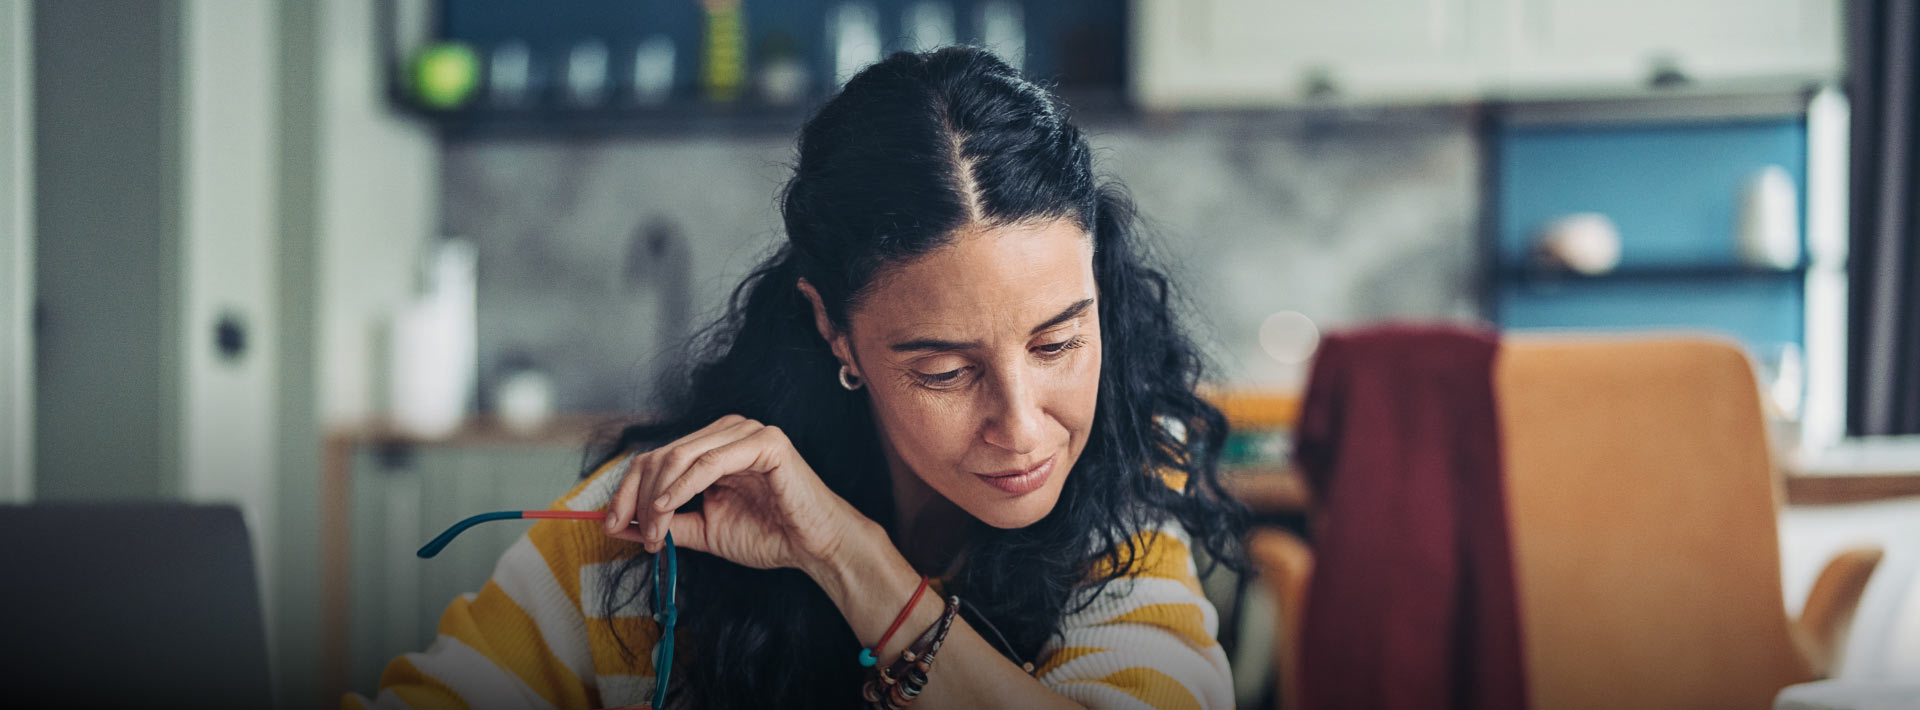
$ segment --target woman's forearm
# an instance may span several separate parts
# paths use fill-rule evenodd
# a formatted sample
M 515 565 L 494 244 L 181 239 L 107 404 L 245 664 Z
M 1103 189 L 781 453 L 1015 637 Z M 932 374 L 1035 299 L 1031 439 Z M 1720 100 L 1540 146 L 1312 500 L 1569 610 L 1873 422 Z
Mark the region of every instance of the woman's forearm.
M 834 601 L 862 644 L 871 648 L 914 594 L 920 577 L 877 524 L 869 524 L 831 556 L 806 570 Z M 915 710 L 940 710 L 952 708 L 1004 707 L 1081 709 L 1080 705 L 1051 691 L 999 653 L 963 619 L 955 620 L 938 655 L 926 687 L 914 704 Z M 938 594 L 928 589 L 886 645 L 876 650 L 875 656 L 882 665 L 893 662 L 919 635 L 938 621 L 945 606 Z M 857 663 L 851 656 L 844 662 Z

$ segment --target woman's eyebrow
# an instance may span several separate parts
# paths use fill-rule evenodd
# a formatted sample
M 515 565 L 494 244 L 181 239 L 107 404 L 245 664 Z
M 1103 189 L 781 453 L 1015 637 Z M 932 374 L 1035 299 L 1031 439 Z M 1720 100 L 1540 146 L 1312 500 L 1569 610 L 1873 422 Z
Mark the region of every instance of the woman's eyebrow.
M 974 349 L 983 346 L 980 341 L 956 341 L 928 338 L 919 338 L 891 345 L 889 349 L 895 352 L 932 352 Z M 1093 304 L 1094 299 L 1088 298 L 1075 303 L 1031 330 L 1030 334 L 1037 334 L 1081 315 Z
M 1075 303 L 1056 315 L 1032 329 L 1029 335 L 1036 335 L 1057 325 L 1082 315 L 1093 303 L 1095 299 L 1089 298 Z
M 897 352 L 927 351 L 932 352 L 944 351 L 965 350 L 979 347 L 983 344 L 975 340 L 967 342 L 922 338 L 891 345 L 890 350 Z

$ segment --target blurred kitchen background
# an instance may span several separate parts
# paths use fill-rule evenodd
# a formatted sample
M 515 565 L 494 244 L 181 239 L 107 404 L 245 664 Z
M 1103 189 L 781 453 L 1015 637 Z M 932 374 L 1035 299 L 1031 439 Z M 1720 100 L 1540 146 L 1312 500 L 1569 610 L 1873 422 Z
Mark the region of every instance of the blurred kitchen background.
M 1920 444 L 1859 436 L 1920 432 L 1861 409 L 1872 366 L 1851 343 L 1867 310 L 1849 252 L 1850 148 L 1865 90 L 1883 91 L 1870 38 L 1911 3 L 1828 0 L 559 0 L 539 4 L 480 0 L 0 0 L 0 501 L 179 500 L 238 504 L 252 533 L 277 696 L 284 707 L 332 706 L 342 689 L 371 690 L 389 657 L 427 646 L 446 600 L 477 588 L 519 528 L 481 529 L 429 563 L 412 550 L 444 525 L 475 511 L 544 506 L 569 486 L 590 433 L 648 412 L 656 384 L 684 360 L 676 347 L 719 313 L 731 288 L 779 239 L 776 195 L 791 168 L 796 128 L 845 76 L 890 51 L 970 42 L 991 48 L 1065 96 L 1096 147 L 1097 169 L 1129 186 L 1216 367 L 1210 389 L 1235 418 L 1232 470 L 1267 523 L 1298 527 L 1297 484 L 1285 470 L 1286 429 L 1321 331 L 1392 320 L 1487 322 L 1512 330 L 1708 330 L 1739 340 L 1752 355 L 1788 480 L 1782 535 L 1788 607 L 1799 604 L 1826 554 L 1851 541 L 1887 543 L 1889 556 L 1865 596 L 1843 674 L 1920 676 Z M 1217 590 L 1247 705 L 1264 697 L 1271 616 L 1227 584 Z M 1912 75 L 1888 85 L 1911 100 Z

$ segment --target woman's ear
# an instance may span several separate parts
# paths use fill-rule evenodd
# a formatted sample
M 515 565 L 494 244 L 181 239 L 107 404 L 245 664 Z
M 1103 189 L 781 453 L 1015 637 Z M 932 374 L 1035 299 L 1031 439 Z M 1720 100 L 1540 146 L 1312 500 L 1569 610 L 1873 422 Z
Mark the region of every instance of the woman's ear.
M 821 337 L 828 343 L 835 356 L 852 370 L 851 375 L 860 376 L 858 365 L 854 363 L 846 337 L 833 326 L 825 310 L 823 302 L 816 289 L 804 278 L 799 278 L 796 287 L 810 303 L 816 329 Z

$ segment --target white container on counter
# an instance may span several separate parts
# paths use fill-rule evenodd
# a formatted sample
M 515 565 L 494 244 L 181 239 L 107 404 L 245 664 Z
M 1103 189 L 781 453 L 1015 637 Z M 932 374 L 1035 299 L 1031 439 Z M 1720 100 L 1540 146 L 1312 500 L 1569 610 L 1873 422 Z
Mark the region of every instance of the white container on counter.
M 467 413 L 477 377 L 476 292 L 476 253 L 473 243 L 450 238 L 435 245 L 424 263 L 425 292 L 397 310 L 390 324 L 389 411 L 393 426 L 403 433 L 426 439 L 444 438 L 458 430 Z

